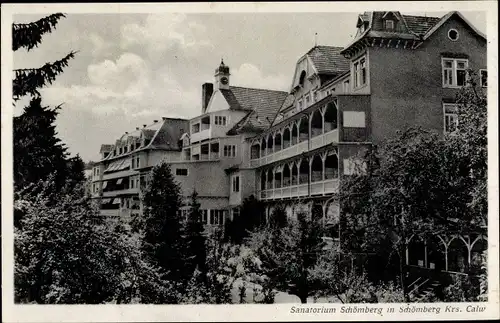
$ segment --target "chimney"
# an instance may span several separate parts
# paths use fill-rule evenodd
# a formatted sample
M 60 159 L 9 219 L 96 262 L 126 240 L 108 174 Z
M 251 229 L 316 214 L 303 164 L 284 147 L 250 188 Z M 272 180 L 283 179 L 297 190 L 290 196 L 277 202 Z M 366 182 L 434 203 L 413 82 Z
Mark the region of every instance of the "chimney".
M 136 130 L 139 130 L 139 127 L 136 127 Z
M 162 119 L 164 122 L 167 118 L 168 117 L 162 117 Z
M 125 134 L 128 134 L 128 132 L 125 132 Z
M 143 124 L 143 128 L 146 128 L 147 125 L 145 124 Z
M 213 91 L 214 87 L 212 83 L 204 83 L 202 86 L 202 114 L 204 114 L 205 113 L 208 106 L 208 104 L 213 93 Z
M 157 123 L 158 121 L 159 120 L 154 120 L 154 123 Z

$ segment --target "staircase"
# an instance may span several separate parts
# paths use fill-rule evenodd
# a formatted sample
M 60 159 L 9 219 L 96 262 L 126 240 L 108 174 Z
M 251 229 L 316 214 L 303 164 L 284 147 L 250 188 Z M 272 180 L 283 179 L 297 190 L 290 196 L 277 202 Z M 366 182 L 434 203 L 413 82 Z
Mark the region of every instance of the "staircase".
M 410 298 L 415 302 L 423 302 L 431 293 L 435 293 L 441 284 L 438 280 L 423 279 L 419 277 L 417 280 L 412 283 L 409 287 L 412 288 L 409 293 Z

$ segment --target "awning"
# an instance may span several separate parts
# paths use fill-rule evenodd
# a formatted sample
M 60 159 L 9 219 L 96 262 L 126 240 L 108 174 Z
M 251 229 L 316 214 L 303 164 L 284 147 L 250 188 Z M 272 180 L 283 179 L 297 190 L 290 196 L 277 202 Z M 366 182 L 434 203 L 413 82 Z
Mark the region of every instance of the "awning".
M 114 204 L 120 204 L 120 199 L 118 198 L 114 198 L 113 202 L 111 203 Z
M 112 200 L 109 198 L 105 198 L 101 200 L 102 205 L 103 204 L 106 204 L 110 202 Z
M 104 181 L 102 187 L 103 191 L 106 187 L 108 182 L 106 181 Z
M 119 178 L 116 183 L 116 185 L 120 185 L 123 181 L 123 178 Z

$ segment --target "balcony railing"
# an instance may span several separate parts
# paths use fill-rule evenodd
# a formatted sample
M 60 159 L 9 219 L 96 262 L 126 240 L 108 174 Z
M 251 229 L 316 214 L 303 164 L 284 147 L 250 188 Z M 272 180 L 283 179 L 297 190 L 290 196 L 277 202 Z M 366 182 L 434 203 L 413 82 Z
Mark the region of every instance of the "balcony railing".
M 120 195 L 133 194 L 138 194 L 139 192 L 139 188 L 128 188 L 130 189 L 117 190 L 105 192 L 103 192 L 102 197 L 112 197 Z
M 258 192 L 258 196 L 263 200 L 281 199 L 288 198 L 301 197 L 308 196 L 309 194 L 308 184 L 300 184 L 286 187 L 263 190 Z M 316 182 L 311 183 L 311 195 L 318 195 L 329 194 L 338 192 L 338 179 L 330 179 L 322 181 Z
M 338 141 L 338 129 L 334 129 L 326 133 L 319 135 L 315 137 L 311 138 L 311 144 L 309 148 L 309 140 L 306 140 L 294 145 L 278 151 L 269 154 L 257 159 L 250 160 L 250 167 L 256 167 L 261 166 L 298 155 L 305 152 L 309 150 L 313 150 L 321 147 Z

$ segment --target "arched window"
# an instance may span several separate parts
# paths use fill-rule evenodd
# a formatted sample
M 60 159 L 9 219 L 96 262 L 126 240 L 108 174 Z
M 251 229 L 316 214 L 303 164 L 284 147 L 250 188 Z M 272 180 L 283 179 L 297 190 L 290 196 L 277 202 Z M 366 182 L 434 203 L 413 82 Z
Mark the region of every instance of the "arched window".
M 311 167 L 311 182 L 315 182 L 323 180 L 323 175 L 322 177 L 323 169 L 323 162 L 320 156 L 318 155 L 317 155 L 313 157 L 313 159 Z
M 254 143 L 251 147 L 251 159 L 256 159 L 260 158 L 260 150 L 259 143 Z
M 300 162 L 299 171 L 299 184 L 307 184 L 308 182 L 309 172 L 309 168 L 308 161 L 305 159 L 304 159 Z
M 266 154 L 267 142 L 266 138 L 262 138 L 261 143 L 261 156 L 265 156 Z
M 288 165 L 289 164 L 285 164 L 283 168 L 283 187 L 287 187 L 291 185 L 291 174 L 290 169 Z
M 283 135 L 283 149 L 285 149 L 291 146 L 291 135 L 290 130 L 287 126 L 284 130 Z
M 299 81 L 299 85 L 302 86 L 304 85 L 305 80 L 306 76 L 306 72 L 304 71 L 302 71 L 300 75 Z
M 324 132 L 328 132 L 332 130 L 337 129 L 338 125 L 337 118 L 337 110 L 336 106 L 334 102 L 330 102 L 326 107 L 324 118 Z
M 448 271 L 459 272 L 466 272 L 468 269 L 468 249 L 464 241 L 458 237 L 453 238 L 448 247 Z
M 302 142 L 308 140 L 309 135 L 309 131 L 308 120 L 306 116 L 304 116 L 300 119 L 299 128 L 299 142 Z
M 315 111 L 314 111 L 312 115 L 311 126 L 311 137 L 314 137 L 319 135 L 322 134 L 323 128 L 323 118 L 319 109 Z
M 335 152 L 336 151 L 329 151 L 327 155 L 325 162 L 325 179 L 333 179 L 338 178 L 338 158 Z
M 279 166 L 275 168 L 274 179 L 274 187 L 277 188 L 281 188 L 282 186 L 282 177 L 283 167 L 281 166 Z
M 272 189 L 274 188 L 273 183 L 274 175 L 272 171 L 272 169 L 269 169 L 267 173 L 267 180 L 266 189 Z
M 272 154 L 273 152 L 273 143 L 274 139 L 272 134 L 270 134 L 267 141 L 267 154 Z
M 424 267 L 425 265 L 425 247 L 424 240 L 417 236 L 414 236 L 410 241 L 408 247 L 409 265 Z
M 292 131 L 291 138 L 292 136 L 291 142 L 292 140 L 292 145 L 294 145 L 298 143 L 299 132 L 298 131 L 298 126 L 295 122 L 292 127 Z
M 275 151 L 280 151 L 282 147 L 282 137 L 280 132 L 278 132 L 275 134 L 274 143 Z
M 298 168 L 296 164 L 297 163 L 293 163 L 291 169 L 291 184 L 292 186 L 297 185 L 299 184 L 298 179 L 299 181 L 298 172 Z

